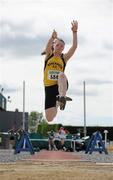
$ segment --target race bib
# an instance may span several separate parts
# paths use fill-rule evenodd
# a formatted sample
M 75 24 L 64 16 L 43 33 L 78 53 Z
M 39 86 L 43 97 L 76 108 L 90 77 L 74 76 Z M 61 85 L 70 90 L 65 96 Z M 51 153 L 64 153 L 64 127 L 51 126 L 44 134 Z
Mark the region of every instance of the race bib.
M 48 79 L 51 80 L 56 80 L 54 81 L 58 80 L 58 75 L 60 72 L 61 71 L 53 70 L 49 70 L 48 73 Z

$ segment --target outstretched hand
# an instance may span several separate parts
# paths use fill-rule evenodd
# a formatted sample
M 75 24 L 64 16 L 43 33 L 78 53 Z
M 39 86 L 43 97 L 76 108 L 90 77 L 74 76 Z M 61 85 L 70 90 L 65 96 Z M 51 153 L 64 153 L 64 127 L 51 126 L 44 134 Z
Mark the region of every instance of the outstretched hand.
M 52 35 L 53 40 L 54 39 L 58 38 L 57 37 L 57 33 L 54 29 Z
M 78 22 L 73 20 L 71 23 L 72 26 L 71 29 L 73 32 L 77 32 L 78 26 Z

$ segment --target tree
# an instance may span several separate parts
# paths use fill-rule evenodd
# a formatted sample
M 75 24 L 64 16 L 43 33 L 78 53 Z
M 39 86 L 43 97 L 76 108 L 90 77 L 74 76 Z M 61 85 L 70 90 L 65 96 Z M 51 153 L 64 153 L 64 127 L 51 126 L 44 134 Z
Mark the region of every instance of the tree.
M 37 132 L 45 136 L 47 136 L 49 130 L 50 131 L 52 130 L 57 131 L 59 128 L 59 124 L 50 124 L 52 125 L 49 124 L 45 121 L 44 121 L 40 123 L 38 127 L 38 131 Z
M 47 136 L 47 132 L 51 130 L 57 131 L 58 130 L 60 125 L 58 124 L 51 124 L 50 126 L 44 118 L 43 113 L 35 112 L 37 111 L 32 111 L 29 116 L 28 125 L 29 125 L 29 129 L 31 133 L 39 133 L 45 136 Z
M 29 118 L 28 123 L 30 132 L 37 132 L 38 126 L 40 123 L 44 121 L 43 113 L 41 111 L 41 113 L 34 111 L 32 111 L 29 116 Z
M 49 125 L 48 124 L 46 121 L 44 121 L 39 124 L 37 132 L 45 136 L 47 136 L 48 128 Z

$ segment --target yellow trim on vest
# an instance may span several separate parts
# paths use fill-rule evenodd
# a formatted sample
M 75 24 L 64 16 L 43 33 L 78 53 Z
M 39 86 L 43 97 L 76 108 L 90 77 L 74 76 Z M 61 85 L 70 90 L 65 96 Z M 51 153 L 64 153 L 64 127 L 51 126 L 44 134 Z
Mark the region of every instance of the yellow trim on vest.
M 45 86 L 49 86 L 56 85 L 58 80 L 58 75 L 59 73 L 64 71 L 64 65 L 63 61 L 61 57 L 54 57 L 54 56 L 50 58 L 47 62 L 44 72 L 44 84 Z

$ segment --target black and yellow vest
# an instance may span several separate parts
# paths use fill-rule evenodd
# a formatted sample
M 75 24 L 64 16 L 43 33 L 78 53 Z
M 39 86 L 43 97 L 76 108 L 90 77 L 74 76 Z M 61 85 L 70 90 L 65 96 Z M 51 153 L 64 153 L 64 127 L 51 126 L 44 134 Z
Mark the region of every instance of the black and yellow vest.
M 63 54 L 61 54 L 61 57 L 56 57 L 52 54 L 45 60 L 44 73 L 44 84 L 45 86 L 49 86 L 56 85 L 58 80 L 58 75 L 60 72 L 64 72 L 66 64 L 63 57 Z

